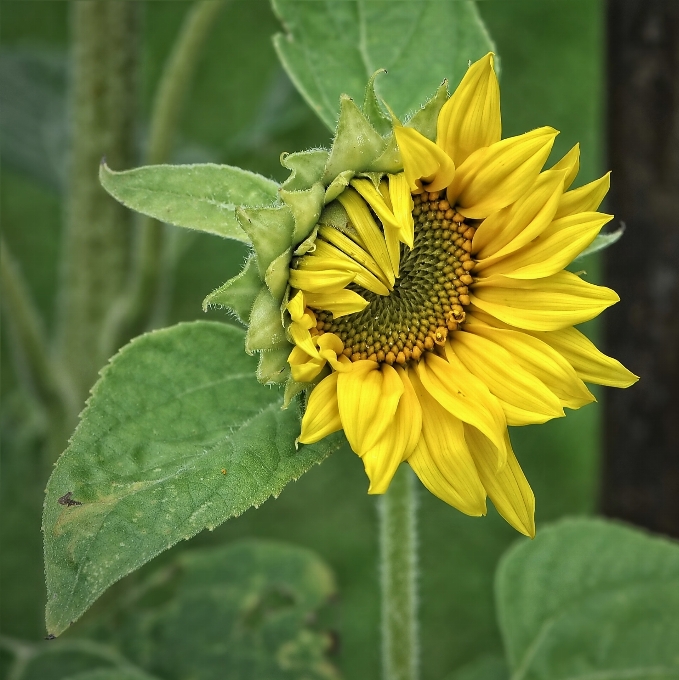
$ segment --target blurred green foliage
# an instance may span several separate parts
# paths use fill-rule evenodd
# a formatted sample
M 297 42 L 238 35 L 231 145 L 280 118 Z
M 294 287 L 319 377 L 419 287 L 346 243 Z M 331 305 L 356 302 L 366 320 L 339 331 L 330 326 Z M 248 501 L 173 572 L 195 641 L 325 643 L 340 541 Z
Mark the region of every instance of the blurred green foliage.
M 270 37 L 281 29 L 266 0 L 232 1 L 223 12 L 207 43 L 183 122 L 175 156 L 176 162 L 207 161 L 235 164 L 281 181 L 286 174 L 277 161 L 280 153 L 329 143 L 329 133 L 298 95 L 278 64 Z M 140 574 L 122 581 L 96 609 L 93 617 L 139 580 L 189 547 L 220 544 L 241 537 L 263 537 L 293 542 L 314 549 L 335 571 L 339 594 L 339 644 L 336 660 L 347 679 L 379 676 L 379 603 L 375 499 L 366 495 L 367 483 L 359 459 L 346 448 L 284 490 L 280 498 L 170 551 Z M 602 0 L 572 0 L 566 4 L 541 0 L 486 0 L 478 5 L 502 58 L 502 105 L 505 136 L 547 124 L 562 130 L 554 149 L 556 159 L 579 140 L 583 152 L 579 185 L 601 174 L 602 36 Z M 492 510 L 486 519 L 466 518 L 422 490 L 420 511 L 422 646 L 423 679 L 434 680 L 483 654 L 502 651 L 494 612 L 492 581 L 497 559 L 516 535 Z M 27 398 L 14 390 L 13 368 L 5 351 L 2 366 L 3 415 L 2 420 L 2 554 L 3 604 L 0 623 L 5 634 L 37 641 L 44 635 L 40 513 L 47 472 L 38 465 L 39 422 L 26 422 Z M 595 507 L 598 463 L 599 407 L 594 404 L 560 421 L 512 432 L 513 444 L 536 494 L 538 531 L 544 522 L 567 513 L 589 513 Z M 7 158 L 3 164 L 0 191 L 3 231 L 27 277 L 38 306 L 51 324 L 58 264 L 62 202 L 55 182 L 45 181 L 45 173 Z M 246 247 L 206 235 L 186 238 L 176 276 L 167 322 L 204 318 L 199 305 L 205 295 L 237 272 L 246 254 Z M 64 2 L 4 2 L 0 35 L 3 61 L 14 53 L 52 55 L 53 63 L 63 63 L 68 43 L 68 4 Z M 141 139 L 154 88 L 188 3 L 158 1 L 145 3 L 142 73 Z M 55 104 L 50 112 L 65 135 L 66 111 Z M 596 278 L 596 259 L 579 265 Z M 215 310 L 208 315 L 229 322 Z

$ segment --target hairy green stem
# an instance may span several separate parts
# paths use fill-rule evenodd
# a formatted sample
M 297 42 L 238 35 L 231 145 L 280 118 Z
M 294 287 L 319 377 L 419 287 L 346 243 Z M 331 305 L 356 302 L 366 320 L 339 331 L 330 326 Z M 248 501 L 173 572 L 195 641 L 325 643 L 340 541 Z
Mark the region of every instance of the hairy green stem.
M 189 9 L 179 35 L 165 65 L 154 99 L 150 127 L 150 134 L 145 161 L 148 165 L 161 164 L 169 161 L 172 147 L 175 140 L 182 112 L 207 36 L 224 4 L 224 0 L 200 0 Z M 163 258 L 165 250 L 164 226 L 155 219 L 144 217 L 141 221 L 134 258 L 130 289 L 118 307 L 114 309 L 109 321 L 110 337 L 114 337 L 117 342 L 145 330 L 156 305 L 163 278 Z
M 107 356 L 102 353 L 101 333 L 104 320 L 124 286 L 128 270 L 131 217 L 130 212 L 107 195 L 98 183 L 98 166 L 105 155 L 113 167 L 128 167 L 134 163 L 134 122 L 136 118 L 136 62 L 138 30 L 138 3 L 97 0 L 80 0 L 72 4 L 73 66 L 73 85 L 71 99 L 73 141 L 67 202 L 66 227 L 62 243 L 63 252 L 58 315 L 58 350 L 65 371 L 72 381 L 81 405 Z
M 384 680 L 417 680 L 419 673 L 418 656 L 419 652 L 417 616 L 417 559 L 416 504 L 414 474 L 408 466 L 402 465 L 392 480 L 389 490 L 379 501 L 382 611 L 382 652 Z

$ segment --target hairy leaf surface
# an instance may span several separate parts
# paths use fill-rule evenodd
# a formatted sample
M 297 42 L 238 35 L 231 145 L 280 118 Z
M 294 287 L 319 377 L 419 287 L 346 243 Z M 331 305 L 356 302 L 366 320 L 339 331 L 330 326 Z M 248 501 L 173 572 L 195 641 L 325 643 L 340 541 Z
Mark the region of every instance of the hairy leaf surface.
M 593 679 L 620 680 L 627 678 L 678 678 L 679 671 L 679 548 L 676 544 L 612 522 L 579 519 L 561 522 L 539 533 L 533 542 L 522 541 L 503 558 L 498 571 L 496 586 L 499 618 L 513 680 Z
M 494 47 L 472 1 L 444 2 L 437 0 L 353 0 L 309 3 L 305 0 L 273 0 L 274 10 L 283 23 L 286 33 L 275 35 L 274 43 L 282 63 L 301 94 L 328 127 L 334 131 L 337 122 L 340 94 L 347 94 L 361 105 L 368 79 L 380 68 L 389 72 L 376 78 L 376 91 L 400 118 L 416 112 L 446 78 L 454 88 L 461 79 L 470 61 L 475 61 Z
M 281 492 L 285 485 L 325 458 L 339 444 L 338 436 L 296 450 L 294 442 L 299 433 L 299 412 L 294 404 L 283 412 L 279 391 L 261 386 L 255 379 L 256 361 L 243 352 L 244 332 L 220 323 L 196 322 L 182 324 L 141 336 L 122 349 L 102 372 L 66 452 L 60 458 L 47 486 L 44 516 L 45 554 L 48 600 L 46 613 L 48 632 L 58 634 L 81 615 L 107 587 L 182 539 L 187 539 L 206 528 L 210 529 Z
M 275 182 L 255 173 L 231 166 L 211 164 L 146 166 L 120 172 L 113 171 L 103 162 L 100 168 L 100 180 L 103 187 L 123 205 L 164 222 L 178 226 L 202 231 L 245 242 L 249 240 L 235 218 L 235 209 L 239 206 L 269 206 L 278 199 L 278 186 Z

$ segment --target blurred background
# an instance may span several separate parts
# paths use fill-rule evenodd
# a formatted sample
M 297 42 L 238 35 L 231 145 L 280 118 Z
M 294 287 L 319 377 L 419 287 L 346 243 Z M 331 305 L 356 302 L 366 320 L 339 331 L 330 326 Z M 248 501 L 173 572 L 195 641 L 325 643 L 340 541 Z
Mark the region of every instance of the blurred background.
M 477 3 L 501 58 L 503 137 L 548 124 L 560 130 L 552 160 L 581 142 L 580 186 L 613 169 L 613 189 L 604 209 L 626 224 L 626 236 L 601 258 L 596 255 L 577 263 L 591 281 L 606 282 L 618 291 L 623 301 L 584 329 L 601 346 L 642 378 L 629 391 L 597 390 L 598 402 L 544 426 L 512 430 L 513 445 L 537 496 L 537 527 L 565 515 L 608 514 L 668 535 L 679 536 L 679 82 L 679 2 L 645 0 L 519 0 L 487 0 Z M 72 172 L 74 77 L 71 47 L 73 5 L 65 1 L 5 1 L 0 28 L 1 153 L 0 213 L 7 263 L 20 271 L 50 336 L 56 334 L 57 292 Z M 224 4 L 207 31 L 168 157 L 173 163 L 214 162 L 241 166 L 281 181 L 286 175 L 278 160 L 281 153 L 330 144 L 327 130 L 299 96 L 277 60 L 270 38 L 281 28 L 267 0 L 235 0 Z M 142 571 L 154 570 L 195 546 L 221 545 L 242 537 L 272 538 L 312 548 L 336 574 L 339 598 L 333 605 L 333 658 L 346 678 L 379 677 L 379 589 L 376 502 L 369 495 L 360 459 L 344 448 L 259 508 L 170 550 Z M 434 680 L 483 654 L 503 651 L 494 613 L 492 582 L 498 558 L 517 535 L 490 507 L 487 519 L 467 518 L 425 492 L 420 494 L 421 632 L 424 679 Z M 4 635 L 35 642 L 44 636 L 44 590 L 40 525 L 43 491 L 51 465 L 45 416 L 31 407 L 36 397 L 10 323 L 2 321 L 2 550 L 0 561 L 3 594 L 0 624 Z M 153 300 L 152 326 L 207 317 L 233 323 L 224 313 L 200 311 L 203 297 L 239 271 L 247 252 L 243 245 L 207 235 L 182 233 L 168 226 L 164 233 L 162 283 Z M 134 102 L 133 141 L 127 155 L 112 159 L 103 139 L 92 153 L 95 159 L 107 155 L 114 170 L 143 163 L 154 98 L 160 77 L 191 2 L 135 2 L 135 64 L 130 64 Z M 114 587 L 71 634 L 110 607 L 135 574 Z

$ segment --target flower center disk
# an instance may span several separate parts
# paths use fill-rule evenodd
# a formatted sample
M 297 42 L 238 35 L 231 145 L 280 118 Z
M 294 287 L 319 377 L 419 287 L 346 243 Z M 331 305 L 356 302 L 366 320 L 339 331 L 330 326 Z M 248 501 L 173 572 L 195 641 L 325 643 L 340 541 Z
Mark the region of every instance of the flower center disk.
M 370 304 L 360 312 L 334 319 L 331 311 L 318 311 L 316 329 L 319 334 L 330 332 L 338 336 L 345 345 L 344 354 L 353 361 L 368 359 L 379 362 L 404 364 L 411 360 L 419 360 L 423 353 L 445 343 L 449 331 L 457 330 L 465 318 L 465 307 L 470 304 L 469 285 L 474 281 L 470 273 L 475 264 L 470 253 L 475 229 L 466 223 L 463 216 L 453 210 L 441 192 L 413 195 L 414 238 L 413 249 L 401 244 L 401 261 L 400 272 L 392 290 L 384 297 L 352 283 L 347 287 L 361 295 Z

